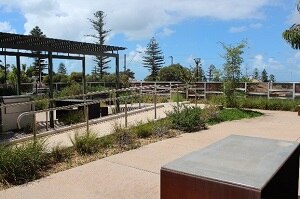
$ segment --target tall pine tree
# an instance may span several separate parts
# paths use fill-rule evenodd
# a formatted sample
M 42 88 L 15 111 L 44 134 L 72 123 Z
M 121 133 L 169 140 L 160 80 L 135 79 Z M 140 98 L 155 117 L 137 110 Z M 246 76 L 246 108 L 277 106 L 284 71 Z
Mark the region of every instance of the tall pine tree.
M 145 56 L 143 56 L 143 66 L 149 70 L 151 74 L 145 79 L 152 81 L 156 81 L 158 76 L 158 72 L 165 62 L 164 61 L 164 57 L 162 51 L 161 51 L 158 43 L 154 37 L 153 36 L 147 46 L 147 48 L 145 52 Z
M 36 57 L 33 63 L 34 76 L 35 75 L 39 77 L 39 81 L 40 83 L 42 82 L 43 70 L 46 69 L 47 65 L 45 62 L 45 59 Z M 30 35 L 37 37 L 40 37 L 45 38 L 46 36 L 38 26 L 36 26 L 30 31 Z M 34 51 L 33 54 L 37 54 L 38 55 L 42 53 L 39 51 Z
M 261 81 L 264 82 L 268 82 L 268 75 L 266 69 L 264 69 L 261 74 Z
M 96 39 L 96 44 L 103 45 L 105 44 L 105 41 L 108 34 L 111 30 L 105 30 L 104 28 L 105 24 L 104 20 L 106 16 L 103 11 L 98 11 L 94 13 L 94 19 L 89 19 L 89 20 L 91 23 L 93 28 L 96 32 L 96 34 L 92 35 L 88 35 Z M 95 60 L 96 64 L 92 72 L 94 76 L 96 76 L 100 75 L 100 79 L 102 79 L 107 69 L 109 69 L 109 67 L 108 63 L 110 62 L 109 57 L 105 56 L 95 56 L 94 62 Z

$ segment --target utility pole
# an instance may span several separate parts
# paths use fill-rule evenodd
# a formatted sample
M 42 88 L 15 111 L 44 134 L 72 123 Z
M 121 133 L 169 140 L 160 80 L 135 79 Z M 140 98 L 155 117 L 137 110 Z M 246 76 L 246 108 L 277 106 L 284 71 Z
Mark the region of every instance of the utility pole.
M 170 59 L 171 57 L 171 65 L 173 65 L 173 56 L 169 56 Z
M 196 64 L 196 72 L 195 77 L 196 75 L 196 81 L 199 81 L 200 80 L 199 75 L 199 64 L 201 67 L 201 58 L 195 58 L 194 60 Z

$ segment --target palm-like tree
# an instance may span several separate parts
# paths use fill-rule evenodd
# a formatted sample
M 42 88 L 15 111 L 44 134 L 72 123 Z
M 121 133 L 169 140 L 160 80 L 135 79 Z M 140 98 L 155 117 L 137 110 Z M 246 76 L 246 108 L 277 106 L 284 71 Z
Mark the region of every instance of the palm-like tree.
M 300 24 L 294 24 L 287 30 L 283 32 L 283 37 L 287 42 L 291 44 L 292 48 L 296 49 L 300 49 Z M 300 0 L 299 1 L 297 5 L 297 9 L 300 14 Z

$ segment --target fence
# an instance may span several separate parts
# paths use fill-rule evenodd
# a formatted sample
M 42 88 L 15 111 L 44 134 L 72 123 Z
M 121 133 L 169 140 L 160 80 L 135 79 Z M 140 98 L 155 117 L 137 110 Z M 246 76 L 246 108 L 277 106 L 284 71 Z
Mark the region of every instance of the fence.
M 25 115 L 33 115 L 33 120 L 31 128 L 32 132 L 28 135 L 17 140 L 6 140 L 0 139 L 0 143 L 13 143 L 44 136 L 81 127 L 86 127 L 86 131 L 89 131 L 89 125 L 105 121 L 109 119 L 113 119 L 121 117 L 124 117 L 125 127 L 127 127 L 127 121 L 128 115 L 138 113 L 139 111 L 143 111 L 154 110 L 154 118 L 157 119 L 157 109 L 163 106 L 158 104 L 157 97 L 163 92 L 167 92 L 164 90 L 173 89 L 184 89 L 174 84 L 173 87 L 152 86 L 134 87 L 116 90 L 109 90 L 98 92 L 94 92 L 80 95 L 76 95 L 51 99 L 46 100 L 49 103 L 54 101 L 67 99 L 71 98 L 76 99 L 80 98 L 83 100 L 77 104 L 68 105 L 40 110 L 30 111 L 22 113 L 18 116 L 16 123 L 18 124 L 18 128 L 20 122 Z M 65 110 L 71 111 L 80 107 L 84 107 L 84 118 L 85 122 L 77 123 L 71 126 L 65 125 L 57 125 L 52 128 L 49 127 L 49 113 L 56 111 Z M 114 108 L 116 111 L 111 111 L 117 114 L 107 117 L 99 118 L 91 120 L 89 117 L 89 105 L 100 105 L 101 103 Z M 46 101 L 44 100 L 39 100 L 27 102 L 3 105 L 0 108 L 4 109 L 8 107 L 14 106 L 14 107 L 26 104 L 35 104 L 42 101 Z M 152 105 L 148 106 L 142 105 L 142 96 L 146 96 L 152 96 Z M 43 126 L 38 126 L 37 117 L 38 114 L 45 114 L 46 118 L 44 122 L 46 124 Z M 100 98 L 106 93 L 109 97 L 105 98 Z M 118 102 L 121 102 L 121 107 L 118 111 Z M 143 90 L 148 90 L 147 93 L 140 92 Z
M 269 99 L 275 98 L 286 99 L 295 99 L 300 97 L 300 82 L 278 82 L 274 83 L 268 82 L 246 82 L 244 83 L 239 83 L 236 89 L 237 90 L 244 93 L 247 97 L 254 96 L 265 97 Z M 187 91 L 181 90 L 178 92 L 184 93 L 189 98 L 194 98 L 194 97 L 207 99 L 206 98 L 212 95 L 218 95 L 223 94 L 224 86 L 222 82 L 197 82 L 192 85 L 188 85 Z M 137 81 L 135 82 L 131 82 L 131 86 L 138 86 L 142 87 L 145 86 L 153 86 L 174 87 L 174 85 L 184 86 L 184 84 L 180 82 L 151 82 Z M 167 93 L 166 92 L 161 95 L 171 95 L 171 92 Z M 147 92 L 147 90 L 142 90 L 142 92 Z

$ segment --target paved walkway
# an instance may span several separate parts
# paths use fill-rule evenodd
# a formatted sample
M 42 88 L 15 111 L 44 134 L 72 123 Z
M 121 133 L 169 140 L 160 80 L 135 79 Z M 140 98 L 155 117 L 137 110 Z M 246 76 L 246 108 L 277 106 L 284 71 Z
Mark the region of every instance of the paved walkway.
M 300 136 L 300 118 L 296 113 L 288 112 L 263 111 L 265 116 L 254 119 L 247 119 L 239 121 L 227 122 L 212 126 L 207 130 L 189 134 L 184 134 L 176 138 L 169 139 L 158 142 L 133 150 L 102 159 L 79 167 L 55 174 L 43 179 L 24 185 L 11 188 L 0 192 L 0 198 L 9 199 L 19 198 L 44 199 L 65 199 L 70 198 L 74 199 L 109 198 L 150 198 L 159 198 L 160 190 L 160 167 L 165 164 L 186 154 L 215 142 L 231 134 L 244 135 L 293 141 L 298 141 Z

